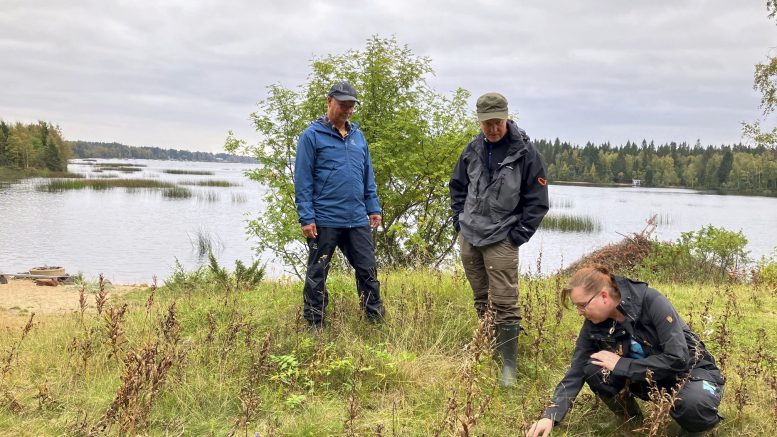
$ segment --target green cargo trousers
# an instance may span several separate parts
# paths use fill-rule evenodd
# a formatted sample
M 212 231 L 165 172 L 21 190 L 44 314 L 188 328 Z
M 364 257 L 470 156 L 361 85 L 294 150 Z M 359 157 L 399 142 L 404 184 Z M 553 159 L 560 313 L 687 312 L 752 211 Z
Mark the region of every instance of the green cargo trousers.
M 512 325 L 519 324 L 520 320 L 519 309 L 517 305 L 518 297 L 518 247 L 514 246 L 507 238 L 499 242 L 483 247 L 475 247 L 459 236 L 462 262 L 466 276 L 473 290 L 475 308 L 479 317 L 484 314 L 488 305 L 489 293 L 494 312 L 495 324 L 500 325 Z

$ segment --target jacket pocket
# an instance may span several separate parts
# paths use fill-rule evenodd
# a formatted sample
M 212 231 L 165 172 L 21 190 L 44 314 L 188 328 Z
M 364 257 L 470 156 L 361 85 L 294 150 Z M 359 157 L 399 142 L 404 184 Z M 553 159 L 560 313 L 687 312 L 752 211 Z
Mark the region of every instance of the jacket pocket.
M 500 171 L 498 178 L 490 188 L 488 194 L 490 206 L 489 215 L 494 223 L 499 222 L 509 215 L 511 215 L 518 205 L 520 201 L 521 183 L 521 174 L 520 169 L 513 169 L 507 166 Z
M 327 197 L 326 192 L 327 186 L 331 176 L 337 171 L 334 169 L 327 169 L 326 173 L 320 185 L 320 190 L 319 188 L 318 193 L 314 198 L 314 200 L 318 200 Z

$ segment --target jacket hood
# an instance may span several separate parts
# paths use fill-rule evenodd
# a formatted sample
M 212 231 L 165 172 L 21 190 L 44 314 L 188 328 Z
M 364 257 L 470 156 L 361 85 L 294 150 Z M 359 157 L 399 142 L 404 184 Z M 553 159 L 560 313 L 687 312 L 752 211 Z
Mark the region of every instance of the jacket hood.
M 621 295 L 621 301 L 617 307 L 618 310 L 625 315 L 627 320 L 632 323 L 637 321 L 642 311 L 642 307 L 645 295 L 645 290 L 648 284 L 644 282 L 635 281 L 619 276 L 614 276 L 615 281 Z
M 334 135 L 331 127 L 332 125 L 328 121 L 325 115 L 321 116 L 311 123 L 311 127 L 320 132 L 328 133 Z M 347 123 L 351 126 L 350 134 L 360 129 L 358 123 L 348 121 Z
M 507 131 L 506 136 L 508 137 L 509 143 L 507 154 L 508 158 L 513 155 L 520 156 L 526 152 L 528 148 L 528 143 L 530 140 L 527 133 L 522 129 L 512 120 L 507 120 Z M 485 145 L 485 134 L 481 131 L 473 138 L 473 146 L 480 157 L 482 156 Z

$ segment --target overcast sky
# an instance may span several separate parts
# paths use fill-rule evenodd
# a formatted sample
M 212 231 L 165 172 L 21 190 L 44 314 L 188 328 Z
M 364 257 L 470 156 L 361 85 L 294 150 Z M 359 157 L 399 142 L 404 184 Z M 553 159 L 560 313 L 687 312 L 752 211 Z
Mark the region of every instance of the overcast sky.
M 370 35 L 393 36 L 418 54 L 430 57 L 436 75 L 428 79 L 431 87 L 446 95 L 459 86 L 471 91 L 473 100 L 483 92 L 498 91 L 506 95 L 521 124 L 532 138 L 559 138 L 577 143 L 653 139 L 658 142 L 702 140 L 703 145 L 740 142 L 742 122 L 758 118 L 759 95 L 752 89 L 753 64 L 763 61 L 777 43 L 777 25 L 768 19 L 764 0 L 665 1 L 637 2 L 618 0 L 495 1 L 389 0 L 373 1 L 111 0 L 0 0 L 0 117 L 7 122 L 45 120 L 61 125 L 64 138 L 220 152 L 228 129 L 252 143 L 258 138 L 247 119 L 273 82 L 292 88 L 306 81 L 311 58 L 363 48 Z

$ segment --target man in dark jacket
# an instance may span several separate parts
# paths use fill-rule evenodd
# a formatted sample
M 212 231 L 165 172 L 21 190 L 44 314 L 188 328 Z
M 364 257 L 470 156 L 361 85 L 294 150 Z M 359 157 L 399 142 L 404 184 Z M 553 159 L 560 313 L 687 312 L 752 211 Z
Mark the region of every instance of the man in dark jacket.
M 358 126 L 348 121 L 359 102 L 354 88 L 347 82 L 342 81 L 332 86 L 327 98 L 327 114 L 314 121 L 301 135 L 298 142 L 295 166 L 295 201 L 303 234 L 307 237 L 309 252 L 307 272 L 303 291 L 304 313 L 309 329 L 318 331 L 323 327 L 328 295 L 325 284 L 332 255 L 337 246 L 355 270 L 357 289 L 362 307 L 369 320 L 380 321 L 385 312 L 380 298 L 371 228 L 375 229 L 381 222 L 381 212 L 369 150 L 365 139 Z
M 486 93 L 477 100 L 477 115 L 482 132 L 475 136 L 462 152 L 449 183 L 454 226 L 459 233 L 462 261 L 466 275 L 474 292 L 474 306 L 480 318 L 485 312 L 490 302 L 495 313 L 496 333 L 496 345 L 501 354 L 503 365 L 501 382 L 505 387 L 514 384 L 520 316 L 517 305 L 518 293 L 518 247 L 530 240 L 549 208 L 545 163 L 525 132 L 508 118 L 507 100 L 499 93 Z

